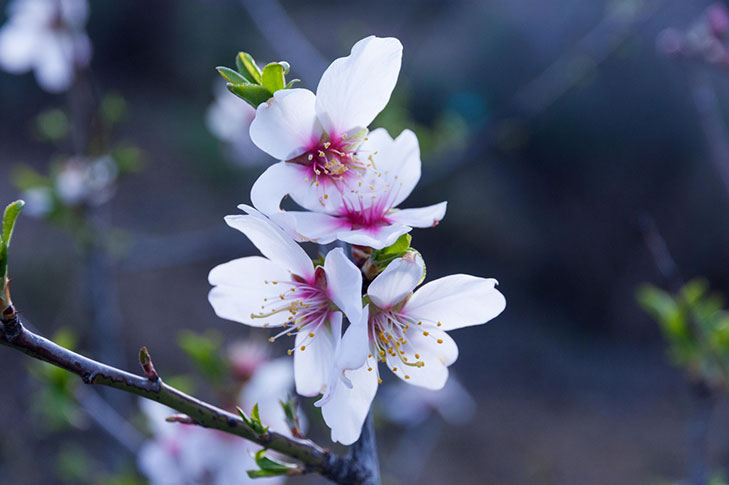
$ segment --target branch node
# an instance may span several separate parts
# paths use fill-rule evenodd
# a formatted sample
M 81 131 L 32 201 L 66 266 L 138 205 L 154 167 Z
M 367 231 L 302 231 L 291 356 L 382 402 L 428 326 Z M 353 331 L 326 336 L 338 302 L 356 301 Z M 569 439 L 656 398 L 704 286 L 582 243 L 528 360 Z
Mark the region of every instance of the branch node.
M 172 423 L 178 423 L 183 424 L 194 425 L 198 424 L 194 419 L 187 415 L 183 414 L 176 414 L 166 418 L 166 421 Z
M 22 325 L 13 306 L 11 305 L 3 311 L 1 320 L 3 325 L 3 331 L 7 340 L 12 343 L 20 336 L 23 331 Z

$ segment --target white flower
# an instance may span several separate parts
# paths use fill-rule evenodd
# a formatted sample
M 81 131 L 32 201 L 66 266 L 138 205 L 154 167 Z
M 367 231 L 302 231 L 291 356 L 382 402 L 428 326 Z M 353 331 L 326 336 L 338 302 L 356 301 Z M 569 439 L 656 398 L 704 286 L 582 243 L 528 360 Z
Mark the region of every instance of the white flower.
M 215 485 L 236 485 L 242 483 L 261 483 L 278 484 L 285 480 L 280 477 L 253 480 L 248 477 L 246 471 L 258 468 L 251 456 L 259 447 L 239 437 L 198 426 L 164 422 L 167 417 L 177 412 L 151 400 L 141 400 L 140 405 L 149 423 L 153 438 L 143 445 L 138 456 L 139 469 L 149 480 L 152 485 L 190 485 L 204 483 Z M 249 410 L 258 402 L 262 421 L 273 430 L 288 434 L 284 413 L 277 400 L 285 398 L 293 379 L 291 365 L 289 359 L 278 359 L 261 365 L 253 378 L 241 391 L 240 402 L 242 408 Z
M 233 160 L 243 165 L 256 165 L 262 163 L 265 156 L 254 145 L 249 134 L 250 125 L 256 114 L 256 110 L 246 103 L 235 97 L 225 88 L 225 84 L 216 84 L 215 99 L 208 109 L 206 115 L 206 125 L 211 133 L 230 147 Z
M 506 303 L 504 296 L 496 289 L 497 280 L 460 274 L 444 277 L 430 282 L 413 292 L 424 276 L 424 262 L 417 253 L 409 253 L 404 257 L 393 261 L 368 287 L 367 294 L 371 302 L 369 318 L 370 355 L 371 368 L 375 369 L 374 359 L 385 363 L 393 373 L 405 382 L 429 389 L 438 390 L 444 386 L 448 377 L 448 367 L 458 358 L 458 347 L 446 331 L 484 323 L 496 317 L 505 309 Z
M 332 430 L 332 439 L 349 445 L 358 438 L 370 405 L 380 383 L 378 361 L 384 362 L 396 375 L 406 382 L 431 390 L 442 390 L 448 378 L 448 368 L 458 357 L 458 347 L 445 331 L 488 322 L 505 309 L 505 298 L 495 287 L 496 280 L 464 275 L 453 275 L 430 282 L 413 293 L 424 276 L 424 261 L 415 253 L 409 253 L 405 257 L 395 260 L 370 284 L 367 294 L 371 303 L 365 308 L 361 325 L 351 325 L 342 341 L 342 352 L 337 353 L 333 364 L 335 372 L 323 398 L 316 405 L 321 406 L 324 419 Z M 364 358 L 366 363 L 360 367 L 355 365 Z
M 89 40 L 83 29 L 88 15 L 88 5 L 86 0 L 14 0 L 8 6 L 8 21 L 0 30 L 0 68 L 9 72 L 19 74 L 33 69 L 39 85 L 44 89 L 51 92 L 65 91 L 72 84 L 75 68 L 87 65 L 91 55 L 91 48 Z
M 306 396 L 313 396 L 325 392 L 330 379 L 335 352 L 342 340 L 342 312 L 352 322 L 360 322 L 362 313 L 361 293 L 362 289 L 361 271 L 346 257 L 340 248 L 329 251 L 323 265 L 315 267 L 303 249 L 282 230 L 250 206 L 240 205 L 248 215 L 227 216 L 225 220 L 232 227 L 244 233 L 265 257 L 255 256 L 240 258 L 218 266 L 210 272 L 209 281 L 214 286 L 209 295 L 209 300 L 217 315 L 223 318 L 258 327 L 284 327 L 283 331 L 269 340 L 273 340 L 285 334 L 296 335 L 295 348 L 288 352 L 294 354 L 294 373 L 297 393 Z
M 329 214 L 313 212 L 291 211 L 275 213 L 270 216 L 300 239 L 326 244 L 338 239 L 352 244 L 381 249 L 394 243 L 399 236 L 408 232 L 414 227 L 433 227 L 445 216 L 446 202 L 422 208 L 400 210 L 395 208 L 409 196 L 421 176 L 421 162 L 417 138 L 411 130 L 405 130 L 394 141 L 385 129 L 376 129 L 369 134 L 368 138 L 361 146 L 358 153 L 367 154 L 371 166 L 355 185 L 341 194 L 341 206 Z
M 379 112 L 385 107 L 395 86 L 401 65 L 402 45 L 397 39 L 370 36 L 356 43 L 349 56 L 335 60 L 323 74 L 315 94 L 305 89 L 288 89 L 276 91 L 272 99 L 258 107 L 256 116 L 250 127 L 251 138 L 258 147 L 281 162 L 274 164 L 257 180 L 250 195 L 254 205 L 265 214 L 278 212 L 281 199 L 288 194 L 304 209 L 335 212 L 342 206 L 341 193 L 357 183 L 368 167 L 369 161 L 358 153 L 359 146 L 365 138 L 368 126 Z

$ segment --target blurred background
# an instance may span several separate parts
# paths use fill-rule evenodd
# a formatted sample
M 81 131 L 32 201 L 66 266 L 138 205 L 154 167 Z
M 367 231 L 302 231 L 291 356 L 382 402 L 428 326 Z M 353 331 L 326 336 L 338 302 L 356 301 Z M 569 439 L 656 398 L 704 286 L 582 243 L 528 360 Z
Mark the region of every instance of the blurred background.
M 645 281 L 664 289 L 700 275 L 716 293 L 729 293 L 729 133 L 725 125 L 729 95 L 729 64 L 723 50 L 729 22 L 721 5 L 706 1 L 645 0 L 453 1 L 436 0 L 363 2 L 219 0 L 210 1 L 104 2 L 92 0 L 85 28 L 93 54 L 76 66 L 77 74 L 68 93 L 47 93 L 30 74 L 0 73 L 0 192 L 3 205 L 21 196 L 35 199 L 19 222 L 11 252 L 14 303 L 37 332 L 62 339 L 88 355 L 135 371 L 138 348 L 147 345 L 161 374 L 222 405 L 199 371 L 211 356 L 195 353 L 202 346 L 221 356 L 236 339 L 264 341 L 268 335 L 217 318 L 207 302 L 207 272 L 218 263 L 257 252 L 245 238 L 225 225 L 222 218 L 249 200 L 250 185 L 271 161 L 248 143 L 246 104 L 224 91 L 215 66 L 233 66 L 236 53 L 244 49 L 262 63 L 286 59 L 303 87 L 314 89 L 324 68 L 366 35 L 397 36 L 404 45 L 403 67 L 391 103 L 371 127 L 385 126 L 393 134 L 414 127 L 422 147 L 423 178 L 404 206 L 417 207 L 448 199 L 448 215 L 436 229 L 413 231 L 413 244 L 427 259 L 429 279 L 460 272 L 497 278 L 509 304 L 504 314 L 489 324 L 454 332 L 461 354 L 452 371 L 462 386 L 441 398 L 401 396 L 397 388 L 379 393 L 375 404 L 384 483 L 615 484 L 676 483 L 691 477 L 719 477 L 729 466 L 729 408 L 721 386 L 710 383 L 709 399 L 696 391 L 697 371 L 674 366 L 659 325 L 636 302 L 636 291 Z M 0 481 L 4 483 L 146 483 L 136 457 L 149 432 L 135 400 L 114 391 L 88 390 L 10 350 L 0 349 L 1 410 Z M 105 128 L 82 162 L 99 167 L 93 195 L 71 196 L 79 135 L 75 123 L 86 116 Z M 329 447 L 328 435 L 310 399 L 302 402 L 312 438 Z M 661 270 L 654 254 L 663 241 L 678 269 Z M 101 116 L 87 114 L 89 93 L 99 102 Z M 269 348 L 272 357 L 285 356 L 286 341 Z M 7 2 L 0 1 L 0 23 L 8 22 Z M 318 484 L 317 476 L 288 481 Z

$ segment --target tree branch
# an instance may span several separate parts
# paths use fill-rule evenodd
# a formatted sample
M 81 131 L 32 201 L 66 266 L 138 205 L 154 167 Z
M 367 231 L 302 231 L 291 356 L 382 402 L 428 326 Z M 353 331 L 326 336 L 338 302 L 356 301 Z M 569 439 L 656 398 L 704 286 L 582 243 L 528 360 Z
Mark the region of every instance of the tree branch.
M 299 461 L 303 464 L 305 472 L 316 472 L 336 483 L 345 484 L 372 484 L 369 470 L 363 468 L 350 458 L 342 458 L 308 440 L 295 439 L 270 431 L 258 435 L 240 417 L 190 396 L 166 384 L 160 379 L 151 379 L 135 375 L 88 358 L 58 345 L 24 328 L 17 314 L 9 318 L 1 319 L 0 344 L 22 352 L 33 358 L 44 361 L 78 375 L 87 384 L 106 386 L 156 401 L 187 415 L 198 425 L 238 436 Z

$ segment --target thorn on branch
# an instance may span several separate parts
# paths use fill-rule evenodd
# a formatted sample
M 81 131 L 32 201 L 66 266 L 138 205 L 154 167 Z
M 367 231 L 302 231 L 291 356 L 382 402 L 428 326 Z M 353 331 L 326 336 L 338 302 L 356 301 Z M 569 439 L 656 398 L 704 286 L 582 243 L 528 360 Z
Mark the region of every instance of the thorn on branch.
M 156 382 L 159 378 L 148 351 L 146 347 L 141 347 L 139 354 L 139 358 L 140 364 L 146 377 L 151 381 Z

